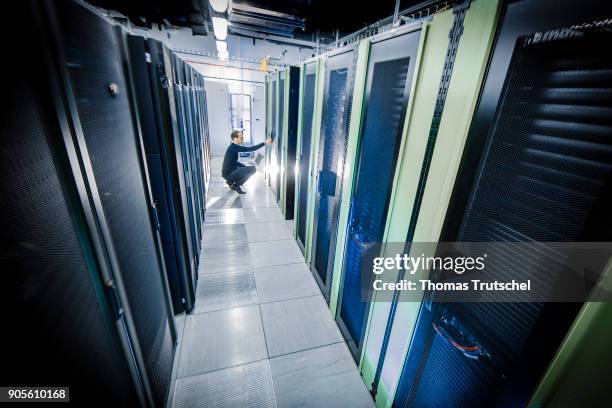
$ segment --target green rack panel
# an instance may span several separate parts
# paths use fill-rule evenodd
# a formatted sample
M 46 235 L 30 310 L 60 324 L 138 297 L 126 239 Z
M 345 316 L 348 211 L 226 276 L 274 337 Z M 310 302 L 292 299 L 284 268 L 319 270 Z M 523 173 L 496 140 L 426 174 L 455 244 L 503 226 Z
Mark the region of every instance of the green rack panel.
M 485 73 L 499 15 L 499 1 L 474 0 L 465 14 L 463 33 L 460 38 L 433 153 L 412 242 L 437 242 L 440 236 L 465 143 Z M 440 82 L 449 43 L 449 33 L 452 28 L 454 17 L 451 9 L 436 15 L 425 25 L 424 40 L 414 99 L 409 117 L 408 133 L 396 179 L 384 242 L 404 242 L 408 232 L 422 168 Z M 376 404 L 380 407 L 391 407 L 420 305 L 416 302 L 403 301 L 400 295 L 391 331 L 387 334 L 388 345 L 376 392 Z M 366 383 L 370 388 L 374 379 L 391 306 L 390 302 L 375 302 L 370 310 L 367 340 L 362 357 L 360 369 Z

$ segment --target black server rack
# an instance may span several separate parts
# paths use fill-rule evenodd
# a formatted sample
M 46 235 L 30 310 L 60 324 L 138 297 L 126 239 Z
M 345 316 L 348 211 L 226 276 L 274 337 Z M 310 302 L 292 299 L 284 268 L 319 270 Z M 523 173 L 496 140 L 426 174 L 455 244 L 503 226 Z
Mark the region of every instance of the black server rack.
M 198 241 L 201 242 L 201 228 L 203 224 L 204 208 L 203 202 L 204 194 L 201 173 L 201 136 L 199 128 L 199 120 L 196 113 L 195 80 L 196 75 L 193 68 L 189 65 L 181 61 L 181 64 L 184 71 L 183 96 L 187 129 L 187 134 L 188 150 L 190 162 L 190 168 L 192 175 L 194 202 L 194 208 Z
M 272 74 L 271 85 L 272 90 L 271 95 L 271 122 L 270 127 L 271 131 L 270 138 L 274 141 L 276 141 L 278 136 L 277 123 L 278 117 L 278 113 L 277 109 L 278 105 L 277 97 L 278 93 L 278 74 Z M 269 147 L 270 151 L 270 170 L 273 170 L 267 174 L 269 174 L 268 183 L 276 195 L 277 184 L 276 175 L 279 171 L 277 162 L 278 158 L 276 151 L 276 144 L 274 144 Z
M 193 143 L 192 136 L 190 132 L 190 119 L 188 111 L 187 100 L 185 94 L 188 90 L 186 84 L 186 75 L 184 63 L 177 55 L 171 54 L 171 70 L 173 73 L 173 100 L 175 107 L 179 140 L 185 185 L 185 192 L 187 199 L 187 205 L 189 220 L 191 243 L 194 257 L 192 270 L 196 269 L 199 259 L 201 237 L 200 218 L 198 209 L 197 182 L 194 173 L 194 159 L 192 147 Z
M 362 299 L 361 276 L 361 265 L 362 253 L 373 243 L 380 242 L 383 238 L 388 208 L 401 139 L 420 35 L 420 29 L 389 38 L 383 37 L 372 41 L 368 64 L 363 118 L 361 126 L 353 194 L 350 211 L 341 286 L 339 296 L 339 306 L 337 310 L 337 322 L 355 359 L 359 361 L 367 318 L 367 302 Z
M 27 385 L 70 386 L 70 400 L 76 405 L 87 405 L 94 394 L 101 404 L 112 406 L 133 406 L 145 400 L 125 335 L 125 320 L 118 315 L 111 298 L 107 268 L 97 261 L 98 236 L 89 234 L 90 221 L 93 210 L 82 203 L 79 186 L 83 179 L 79 173 L 72 175 L 75 149 L 71 144 L 65 107 L 58 103 L 61 97 L 57 80 L 47 78 L 46 70 L 53 68 L 45 54 L 52 51 L 42 39 L 48 39 L 47 31 L 40 25 L 44 17 L 38 2 L 23 2 L 11 9 L 14 22 L 31 21 L 28 37 L 5 44 L 5 51 L 20 64 L 8 64 L 4 72 L 10 80 L 5 95 L 10 104 L 3 110 L 0 125 L 1 201 L 0 237 L 3 244 L 0 265 L 4 279 L 0 288 L 1 316 L 5 331 L 3 342 L 1 380 L 4 385 Z M 0 30 L 5 37 L 14 34 L 18 28 L 8 21 Z
M 317 62 L 315 61 L 304 65 L 305 77 L 303 87 L 303 107 L 301 143 L 300 149 L 298 174 L 296 187 L 298 199 L 296 215 L 296 234 L 298 245 L 304 254 L 305 248 L 307 224 L 308 201 L 310 173 L 310 161 L 315 99 L 316 88 Z
M 440 241 L 531 242 L 534 247 L 545 248 L 544 242 L 611 241 L 612 170 L 612 128 L 609 113 L 612 108 L 612 77 L 608 74 L 612 68 L 612 57 L 609 52 L 611 7 L 608 3 L 589 1 L 577 3 L 542 0 L 506 2 L 474 120 L 472 124 Z M 580 308 L 580 303 L 427 303 L 421 306 L 416 328 L 397 391 L 394 406 L 526 406 L 537 384 Z M 507 250 L 501 256 L 537 263 L 536 250 L 528 253 Z
M 10 48 L 21 63 L 14 66 L 9 86 L 12 108 L 2 125 L 1 151 L 3 171 L 3 233 L 9 246 L 3 259 L 3 270 L 12 272 L 3 297 L 5 321 L 15 332 L 10 338 L 2 374 L 11 376 L 5 383 L 71 386 L 70 399 L 73 403 L 89 404 L 92 398 L 106 405 L 166 405 L 175 350 L 176 336 L 159 237 L 154 227 L 154 213 L 144 160 L 131 102 L 131 89 L 126 74 L 119 31 L 85 5 L 71 1 L 21 2 L 15 21 L 33 21 L 32 34 Z
M 289 93 L 287 96 L 287 129 L 285 169 L 285 173 L 284 216 L 286 220 L 291 220 L 294 218 L 295 198 L 295 174 L 297 142 L 298 120 L 299 93 L 300 71 L 300 67 L 289 67 L 287 73 L 289 76 Z
M 194 305 L 196 283 L 193 279 L 194 274 L 191 270 L 191 257 L 187 240 L 188 227 L 183 213 L 179 167 L 175 153 L 174 137 L 169 109 L 167 87 L 167 77 L 163 62 L 163 45 L 158 41 L 137 36 L 127 36 L 128 51 L 135 97 L 135 105 L 137 109 L 152 191 L 156 206 L 165 259 L 166 269 L 175 313 L 192 310 Z
M 347 148 L 354 77 L 355 73 L 357 50 L 352 47 L 340 51 L 328 56 L 325 65 L 323 99 L 327 102 L 323 104 L 319 143 L 319 149 L 317 153 L 315 179 L 316 187 L 314 199 L 314 216 L 312 240 L 311 268 L 314 276 L 325 298 L 329 302 L 333 270 L 340 204 L 342 192 L 343 172 Z
M 279 79 L 278 98 L 276 125 L 277 132 L 274 147 L 275 145 L 276 157 L 275 163 L 277 169 L 274 183 L 275 183 L 276 202 L 280 205 L 281 197 L 281 189 L 282 171 L 283 173 L 282 164 L 283 139 L 285 120 L 285 79 L 284 74 L 280 73 L 278 75 Z

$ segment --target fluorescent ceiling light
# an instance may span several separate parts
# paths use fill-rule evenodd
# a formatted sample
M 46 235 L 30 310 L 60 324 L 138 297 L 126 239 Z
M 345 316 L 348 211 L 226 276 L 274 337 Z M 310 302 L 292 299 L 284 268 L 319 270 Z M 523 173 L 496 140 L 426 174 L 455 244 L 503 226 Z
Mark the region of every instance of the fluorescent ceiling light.
M 227 42 L 217 40 L 216 43 L 216 47 L 218 52 L 220 53 L 227 52 Z
M 228 7 L 229 0 L 209 0 L 209 2 L 213 10 L 219 13 L 225 13 Z
M 214 34 L 217 40 L 221 40 L 222 41 L 226 40 L 227 34 L 228 21 L 224 18 L 220 17 L 212 17 L 213 28 Z

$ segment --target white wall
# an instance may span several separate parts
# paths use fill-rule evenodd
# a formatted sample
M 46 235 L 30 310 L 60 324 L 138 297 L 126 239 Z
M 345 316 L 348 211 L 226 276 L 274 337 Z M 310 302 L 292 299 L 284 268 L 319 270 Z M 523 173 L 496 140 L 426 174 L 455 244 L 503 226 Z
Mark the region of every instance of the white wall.
M 208 120 L 210 135 L 211 151 L 214 156 L 223 155 L 230 141 L 231 126 L 230 119 L 228 84 L 219 82 L 207 81 L 205 87 L 207 95 Z
M 252 105 L 252 124 L 253 144 L 262 143 L 265 139 L 265 88 L 259 86 L 253 88 L 253 91 L 251 95 Z

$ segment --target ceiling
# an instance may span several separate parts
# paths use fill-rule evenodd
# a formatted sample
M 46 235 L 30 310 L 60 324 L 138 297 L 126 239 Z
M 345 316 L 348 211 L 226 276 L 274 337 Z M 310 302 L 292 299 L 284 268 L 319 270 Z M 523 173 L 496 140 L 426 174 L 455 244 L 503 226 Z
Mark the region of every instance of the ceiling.
M 396 0 L 378 0 L 367 7 L 361 5 L 356 7 L 357 2 L 345 0 L 231 0 L 227 18 L 230 23 L 229 30 L 236 35 L 258 38 L 266 38 L 280 42 L 291 39 L 314 42 L 318 36 L 322 43 L 331 43 L 335 38 L 337 30 L 341 37 L 393 14 Z M 149 29 L 154 23 L 172 27 L 191 27 L 194 35 L 206 35 L 212 30 L 211 21 L 212 13 L 207 0 L 88 0 L 94 6 L 116 11 L 130 20 L 134 25 Z M 400 0 L 400 11 L 424 1 L 422 0 Z

